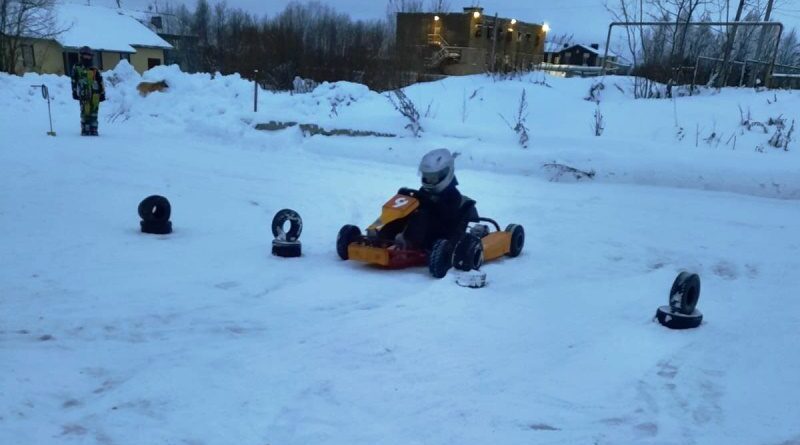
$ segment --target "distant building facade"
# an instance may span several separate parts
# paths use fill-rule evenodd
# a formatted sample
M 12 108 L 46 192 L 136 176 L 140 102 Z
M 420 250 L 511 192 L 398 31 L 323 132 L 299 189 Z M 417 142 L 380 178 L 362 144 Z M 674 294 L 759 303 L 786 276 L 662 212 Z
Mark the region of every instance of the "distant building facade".
M 543 60 L 545 34 L 544 25 L 521 22 L 517 20 L 484 15 L 482 7 L 465 7 L 461 13 L 398 13 L 396 43 L 401 62 L 407 69 L 422 72 L 451 75 L 464 75 L 480 73 L 493 69 L 497 71 L 509 71 L 517 69 L 528 69 Z

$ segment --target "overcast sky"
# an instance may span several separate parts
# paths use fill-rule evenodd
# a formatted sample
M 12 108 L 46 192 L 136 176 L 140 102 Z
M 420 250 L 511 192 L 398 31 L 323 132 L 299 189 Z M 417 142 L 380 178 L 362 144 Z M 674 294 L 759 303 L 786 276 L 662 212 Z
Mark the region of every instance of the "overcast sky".
M 573 34 L 576 41 L 584 43 L 604 42 L 611 17 L 604 7 L 605 0 L 480 0 L 479 4 L 484 7 L 487 14 L 497 13 L 502 16 L 530 22 L 547 22 L 555 34 Z M 330 5 L 356 19 L 373 19 L 385 17 L 387 0 L 317 0 Z M 292 0 L 226 0 L 229 6 L 242 8 L 259 16 L 266 14 L 272 16 L 280 12 Z M 800 0 L 777 0 L 778 7 L 772 19 L 782 21 L 789 27 L 800 26 Z M 143 9 L 154 0 L 121 0 L 124 7 Z M 453 10 L 460 11 L 462 7 L 475 3 L 475 0 L 449 0 Z M 157 0 L 160 4 L 169 1 L 174 4 L 183 2 L 192 8 L 197 0 Z M 114 2 L 114 0 L 88 0 L 94 3 L 105 2 Z M 208 0 L 213 4 L 218 0 Z M 731 4 L 736 4 L 736 0 L 731 0 Z M 427 5 L 430 0 L 424 0 Z

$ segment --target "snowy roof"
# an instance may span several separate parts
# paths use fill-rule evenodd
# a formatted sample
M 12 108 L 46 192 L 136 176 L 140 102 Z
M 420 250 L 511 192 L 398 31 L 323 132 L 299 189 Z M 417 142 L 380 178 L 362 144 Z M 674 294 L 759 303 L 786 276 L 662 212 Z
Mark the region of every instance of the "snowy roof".
M 571 45 L 567 48 L 563 48 L 564 50 L 579 47 L 586 51 L 602 56 L 605 52 L 604 47 L 594 48 L 589 45 L 583 44 L 574 44 L 576 45 Z M 618 57 L 618 54 L 611 50 L 609 50 L 608 53 L 609 56 Z
M 100 50 L 132 53 L 136 52 L 134 46 L 170 49 L 172 46 L 147 27 L 125 12 L 121 10 L 99 6 L 94 6 L 63 3 L 56 5 L 56 10 L 59 26 L 68 30 L 56 37 L 56 41 L 65 47 L 76 48 L 83 46 L 88 46 L 95 50 Z

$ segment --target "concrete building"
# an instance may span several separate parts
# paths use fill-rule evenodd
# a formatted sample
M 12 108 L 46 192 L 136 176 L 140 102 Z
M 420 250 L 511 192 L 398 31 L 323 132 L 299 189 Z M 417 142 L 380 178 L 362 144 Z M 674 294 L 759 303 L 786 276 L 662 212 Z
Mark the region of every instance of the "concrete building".
M 517 69 L 528 69 L 542 61 L 546 30 L 546 25 L 523 22 L 513 19 L 485 15 L 481 7 L 465 7 L 461 13 L 401 13 L 397 15 L 397 27 L 396 42 L 401 63 L 409 70 L 434 74 L 459 75 L 475 74 L 492 70 L 499 71 L 509 71 Z

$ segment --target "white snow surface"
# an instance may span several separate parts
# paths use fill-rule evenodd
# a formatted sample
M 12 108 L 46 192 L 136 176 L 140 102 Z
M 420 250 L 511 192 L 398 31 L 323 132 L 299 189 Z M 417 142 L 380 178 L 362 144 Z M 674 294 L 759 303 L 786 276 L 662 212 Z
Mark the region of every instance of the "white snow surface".
M 136 53 L 134 46 L 139 46 L 170 49 L 172 46 L 151 30 L 123 10 L 93 5 L 93 6 L 61 2 L 56 4 L 55 11 L 59 26 L 66 31 L 57 36 L 56 40 L 64 47 L 78 48 L 87 45 L 96 51 L 114 51 L 130 53 Z
M 502 82 L 475 75 L 408 87 L 422 114 L 423 137 L 412 138 L 385 96 L 355 84 L 333 82 L 305 95 L 260 91 L 258 113 L 252 111 L 253 84 L 235 76 L 181 73 L 174 67 L 159 67 L 144 74 L 145 80 L 168 80 L 169 90 L 141 98 L 134 88 L 142 78 L 124 63 L 106 76 L 108 100 L 101 105 L 100 138 L 80 138 L 77 104 L 70 99 L 68 78 L 49 75 L 0 78 L 0 444 L 577 444 L 787 444 L 800 442 L 800 341 L 800 276 L 800 161 L 796 144 L 787 153 L 765 145 L 771 135 L 741 128 L 737 104 L 761 122 L 771 117 L 799 118 L 798 93 L 731 90 L 672 100 L 631 100 L 628 79 L 608 77 L 600 107 L 606 118 L 606 133 L 596 138 L 590 126 L 596 104 L 583 100 L 593 80 L 544 78 L 550 86 L 535 84 L 540 74 Z M 338 228 L 350 222 L 365 227 L 400 186 L 416 186 L 415 165 L 423 152 L 442 145 L 461 152 L 456 164 L 461 192 L 477 200 L 480 214 L 526 227 L 527 241 L 522 256 L 484 265 L 489 285 L 474 290 L 455 285 L 455 273 L 436 281 L 422 268 L 387 271 L 337 259 L 334 244 Z M 657 307 L 666 304 L 673 278 L 683 269 L 701 274 L 703 325 L 694 331 L 671 331 L 651 321 Z M 303 258 L 281 259 L 270 255 L 270 220 L 277 210 L 289 207 L 304 218 Z M 136 206 L 149 194 L 162 194 L 172 201 L 174 233 L 165 237 L 140 234 Z M 255 123 L 277 120 L 395 133 L 401 137 L 304 137 L 296 127 L 272 133 L 254 130 Z M 530 148 L 522 149 L 499 114 L 511 119 L 524 88 L 530 102 Z M 594 180 L 574 182 L 555 176 L 541 164 L 554 161 L 597 173 Z M 47 136 L 47 104 L 31 84 L 49 84 L 57 138 Z M 687 136 L 675 138 L 674 111 Z M 713 131 L 724 136 L 720 144 L 702 141 Z M 695 147 L 695 127 L 703 129 Z

